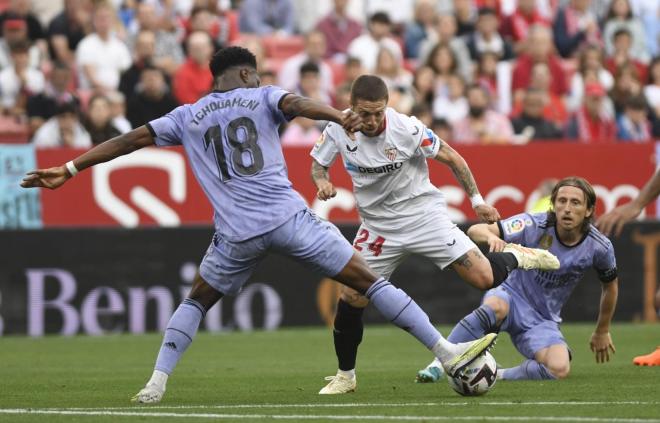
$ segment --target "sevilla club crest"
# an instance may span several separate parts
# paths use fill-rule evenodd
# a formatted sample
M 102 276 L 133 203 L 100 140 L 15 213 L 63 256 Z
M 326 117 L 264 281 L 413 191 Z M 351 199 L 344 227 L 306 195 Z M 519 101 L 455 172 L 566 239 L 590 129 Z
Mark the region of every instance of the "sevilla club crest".
M 395 160 L 397 156 L 398 152 L 397 148 L 389 148 L 385 149 L 385 154 L 387 158 L 391 161 L 395 161 Z

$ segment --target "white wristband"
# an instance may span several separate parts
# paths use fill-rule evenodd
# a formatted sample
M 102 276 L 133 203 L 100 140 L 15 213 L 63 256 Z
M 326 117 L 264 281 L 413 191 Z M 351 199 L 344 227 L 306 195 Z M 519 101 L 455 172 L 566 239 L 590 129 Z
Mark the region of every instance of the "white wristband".
M 78 169 L 75 166 L 73 162 L 74 161 L 68 161 L 65 166 L 71 175 L 72 177 L 79 173 Z
M 471 197 L 470 198 L 470 199 L 472 206 L 473 209 L 481 205 L 485 204 L 485 202 L 483 198 L 480 194 L 478 194 Z

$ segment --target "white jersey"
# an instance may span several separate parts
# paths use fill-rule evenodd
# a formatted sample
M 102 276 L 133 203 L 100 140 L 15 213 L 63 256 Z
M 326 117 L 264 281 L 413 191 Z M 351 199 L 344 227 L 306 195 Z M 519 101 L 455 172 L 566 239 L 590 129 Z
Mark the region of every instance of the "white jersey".
M 385 112 L 385 130 L 378 136 L 368 137 L 359 132 L 354 135 L 356 139 L 352 140 L 340 126 L 334 123 L 329 123 L 310 154 L 321 166 L 330 167 L 340 153 L 346 169 L 352 179 L 358 210 L 363 222 L 373 229 L 383 232 L 390 232 L 417 226 L 424 221 L 423 217 L 432 211 L 437 211 L 446 207 L 444 196 L 430 181 L 427 163 L 427 158 L 436 156 L 443 142 L 430 130 L 425 127 L 418 119 L 401 114 L 388 107 Z

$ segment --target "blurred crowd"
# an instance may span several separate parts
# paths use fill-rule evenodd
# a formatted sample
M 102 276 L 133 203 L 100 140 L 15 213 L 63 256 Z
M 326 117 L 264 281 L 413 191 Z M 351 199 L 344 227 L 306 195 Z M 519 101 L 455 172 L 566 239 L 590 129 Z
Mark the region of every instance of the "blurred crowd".
M 349 107 L 350 83 L 363 72 L 381 76 L 390 88 L 390 107 L 416 116 L 445 140 L 458 144 L 521 144 L 546 140 L 588 143 L 647 142 L 660 137 L 660 0 L 141 0 L 0 0 L 0 96 L 1 102 L 0 132 L 24 131 L 37 147 L 68 146 L 86 148 L 148 122 L 181 104 L 192 103 L 211 89 L 213 80 L 207 65 L 215 49 L 229 45 L 243 45 L 257 56 L 262 83 L 279 85 L 288 90 L 332 104 L 340 110 Z M 298 118 L 283 129 L 282 140 L 285 145 L 313 145 L 323 129 L 314 122 Z

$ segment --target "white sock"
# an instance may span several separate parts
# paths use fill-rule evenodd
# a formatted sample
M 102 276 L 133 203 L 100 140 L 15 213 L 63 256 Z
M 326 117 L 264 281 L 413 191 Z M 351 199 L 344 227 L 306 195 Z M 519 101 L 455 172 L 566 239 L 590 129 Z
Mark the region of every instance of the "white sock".
M 352 370 L 345 371 L 341 370 L 338 370 L 337 374 L 347 378 L 350 379 L 354 379 L 356 375 L 355 370 L 356 369 L 352 369 Z
M 429 368 L 434 367 L 443 368 L 442 364 L 438 358 L 437 357 L 426 367 Z
M 456 354 L 456 345 L 450 342 L 443 337 L 441 337 L 436 344 L 431 350 L 439 361 L 439 362 L 443 364 L 453 358 Z
M 169 377 L 168 374 L 158 370 L 154 370 L 150 380 L 147 382 L 147 386 L 151 385 L 155 385 L 162 389 L 163 390 L 165 390 L 166 385 L 168 377 Z

